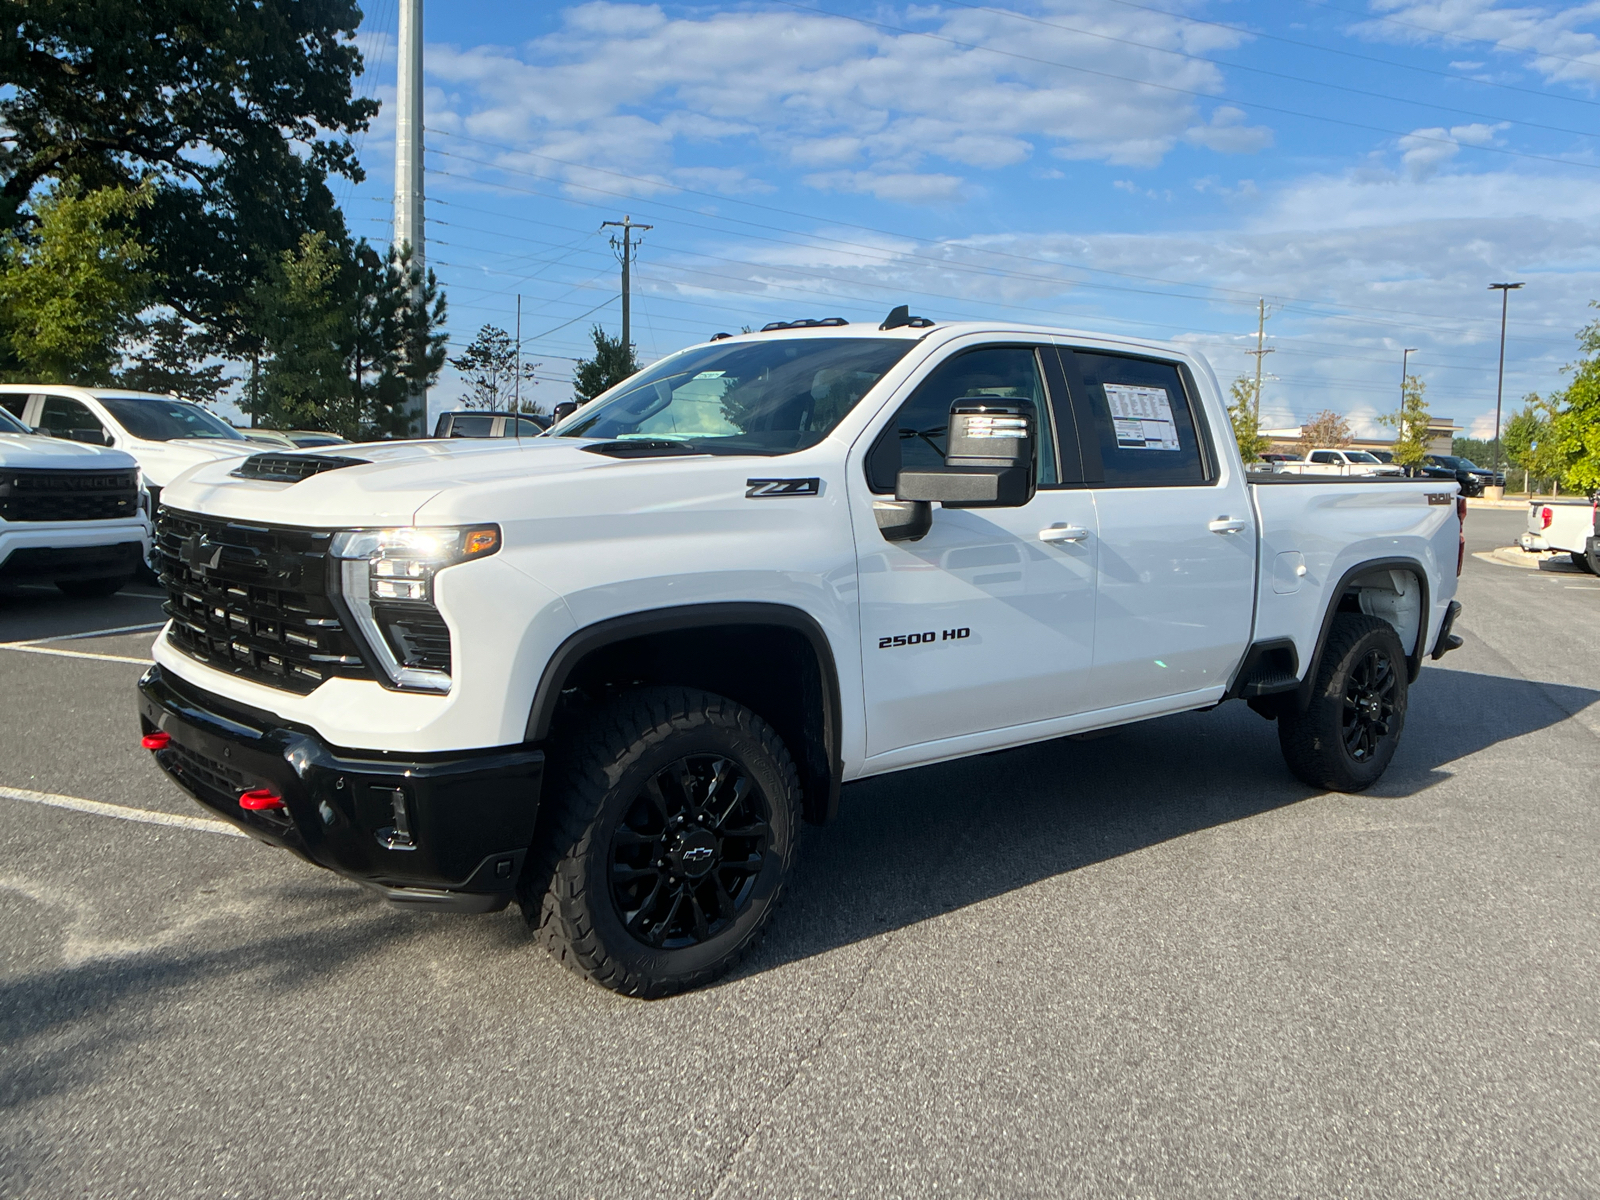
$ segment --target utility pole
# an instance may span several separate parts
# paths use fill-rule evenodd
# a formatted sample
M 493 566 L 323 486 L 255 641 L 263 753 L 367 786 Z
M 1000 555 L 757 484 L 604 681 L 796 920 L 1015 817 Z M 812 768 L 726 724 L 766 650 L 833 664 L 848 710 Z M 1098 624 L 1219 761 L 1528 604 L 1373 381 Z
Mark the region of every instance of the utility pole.
M 1524 285 L 1523 281 L 1490 284 L 1488 290 L 1500 290 L 1502 294 L 1502 318 L 1500 336 L 1499 366 L 1497 380 L 1497 393 L 1492 472 L 1497 475 L 1500 469 L 1500 449 L 1504 362 L 1508 295 L 1510 290 L 1521 289 Z
M 601 228 L 616 226 L 623 231 L 620 244 L 614 235 L 610 243 L 617 252 L 621 265 L 621 286 L 622 342 L 625 352 L 631 351 L 630 300 L 630 263 L 634 255 L 634 243 L 631 237 L 633 230 L 643 231 L 653 229 L 652 225 L 633 223 L 630 216 L 625 214 L 623 221 L 604 221 Z
M 1253 395 L 1255 420 L 1259 430 L 1262 377 L 1262 363 L 1265 355 L 1276 351 L 1272 348 L 1265 348 L 1264 343 L 1265 302 L 1263 297 L 1259 302 L 1258 315 L 1258 344 L 1255 350 L 1246 352 L 1255 357 L 1256 361 L 1254 390 Z
M 425 302 L 424 283 L 426 277 L 424 231 L 423 82 L 422 0 L 399 0 L 394 211 L 393 216 L 393 241 L 396 248 L 410 245 L 414 284 L 411 297 L 414 312 L 421 310 Z M 426 436 L 427 392 L 419 380 L 409 383 L 406 408 L 411 436 Z

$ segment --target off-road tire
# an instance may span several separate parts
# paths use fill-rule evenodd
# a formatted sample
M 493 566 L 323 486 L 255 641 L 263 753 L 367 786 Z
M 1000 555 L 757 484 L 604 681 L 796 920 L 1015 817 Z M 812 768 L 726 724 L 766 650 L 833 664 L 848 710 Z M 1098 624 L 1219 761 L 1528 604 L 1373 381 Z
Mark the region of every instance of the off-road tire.
M 103 598 L 115 594 L 133 580 L 131 574 L 112 577 L 81 579 L 58 580 L 55 585 L 64 594 L 72 598 L 83 599 Z
M 1591 548 L 1584 551 L 1575 551 L 1569 552 L 1573 564 L 1586 573 L 1600 576 L 1600 549 Z
M 526 920 L 553 956 L 576 973 L 622 994 L 652 998 L 703 986 L 727 972 L 758 943 L 779 901 L 795 855 L 801 809 L 799 777 L 788 749 L 772 728 L 752 711 L 724 697 L 678 686 L 635 689 L 557 731 L 535 838 L 518 895 Z M 763 857 L 747 899 L 729 925 L 705 941 L 678 948 L 655 948 L 628 931 L 613 899 L 611 871 L 614 837 L 650 780 L 679 760 L 702 760 L 708 755 L 734 760 L 765 798 L 768 831 Z
M 1289 703 L 1282 708 L 1278 721 L 1280 748 L 1291 771 L 1308 786 L 1342 792 L 1361 792 L 1379 780 L 1390 763 L 1403 730 L 1407 704 L 1408 662 L 1395 630 L 1383 620 L 1367 615 L 1342 613 L 1335 616 L 1318 669 L 1309 707 L 1302 713 Z M 1383 732 L 1371 749 L 1358 756 L 1347 745 L 1347 695 L 1360 688 L 1352 674 L 1371 665 L 1373 655 L 1388 662 L 1394 681 Z

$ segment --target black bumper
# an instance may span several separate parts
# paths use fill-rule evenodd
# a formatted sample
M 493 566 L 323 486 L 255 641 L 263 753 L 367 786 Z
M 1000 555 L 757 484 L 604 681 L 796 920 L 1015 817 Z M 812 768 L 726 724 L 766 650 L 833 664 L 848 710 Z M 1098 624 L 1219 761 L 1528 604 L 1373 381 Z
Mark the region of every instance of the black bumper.
M 423 757 L 332 748 L 309 731 L 288 727 L 267 714 L 241 708 L 194 688 L 154 665 L 138 683 L 141 733 L 166 732 L 171 741 L 153 756 L 170 778 L 212 813 L 260 839 L 377 890 L 403 905 L 463 911 L 495 911 L 510 901 L 533 833 L 544 763 L 543 750 L 512 747 Z M 285 809 L 247 812 L 238 802 L 242 793 L 263 787 L 283 798 Z
M 95 546 L 58 548 L 48 547 L 26 547 L 12 551 L 0 565 L 0 581 L 45 581 L 109 578 L 134 574 L 144 559 L 141 542 L 134 542 Z
M 1453 626 L 1461 611 L 1461 604 L 1456 601 L 1450 601 L 1430 658 L 1436 661 L 1452 650 L 1460 648 L 1464 643 L 1462 636 L 1453 634 Z

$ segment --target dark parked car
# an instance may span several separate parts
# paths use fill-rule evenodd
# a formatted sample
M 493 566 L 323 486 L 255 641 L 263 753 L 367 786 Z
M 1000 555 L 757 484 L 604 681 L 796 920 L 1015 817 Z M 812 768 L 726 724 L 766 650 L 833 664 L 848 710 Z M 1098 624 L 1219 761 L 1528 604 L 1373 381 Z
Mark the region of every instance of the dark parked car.
M 1412 477 L 1455 481 L 1457 477 L 1454 470 L 1426 463 L 1409 467 L 1408 474 Z M 1394 458 L 1392 451 L 1382 450 L 1375 450 L 1370 452 L 1381 461 L 1387 464 L 1393 462 Z M 1463 487 L 1463 494 L 1471 494 Z
M 1427 464 L 1450 472 L 1460 485 L 1462 494 L 1468 496 L 1481 496 L 1486 486 L 1504 486 L 1504 475 L 1478 466 L 1466 458 L 1450 455 L 1430 455 L 1426 460 Z
M 538 437 L 548 427 L 549 419 L 540 415 L 491 413 L 467 410 L 441 413 L 438 419 L 433 436 L 437 438 L 459 437 L 470 438 L 515 437 Z

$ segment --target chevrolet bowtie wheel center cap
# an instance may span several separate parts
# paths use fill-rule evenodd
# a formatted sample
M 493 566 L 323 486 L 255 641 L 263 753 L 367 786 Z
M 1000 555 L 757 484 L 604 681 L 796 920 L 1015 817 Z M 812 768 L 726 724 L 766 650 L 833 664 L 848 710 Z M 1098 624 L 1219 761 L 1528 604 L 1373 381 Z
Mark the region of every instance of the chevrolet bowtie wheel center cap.
M 684 833 L 671 853 L 683 874 L 691 878 L 700 878 L 710 871 L 717 858 L 717 840 L 709 830 L 695 829 Z

